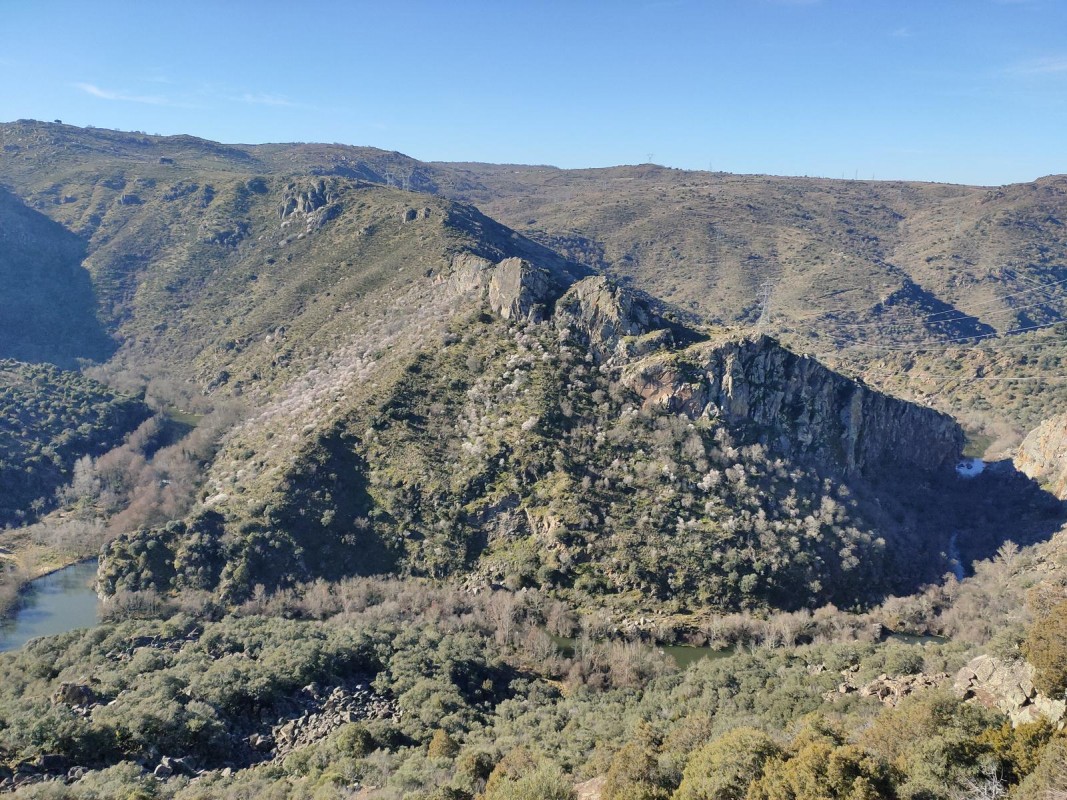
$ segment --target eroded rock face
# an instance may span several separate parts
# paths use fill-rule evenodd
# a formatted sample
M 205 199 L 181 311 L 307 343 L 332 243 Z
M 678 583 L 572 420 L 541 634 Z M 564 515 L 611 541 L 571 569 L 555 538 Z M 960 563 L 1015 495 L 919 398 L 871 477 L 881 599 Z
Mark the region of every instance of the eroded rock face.
M 553 303 L 564 291 L 567 283 L 566 276 L 557 275 L 553 271 L 517 257 L 508 258 L 496 263 L 476 255 L 464 253 L 453 260 L 451 273 L 447 282 L 447 290 L 457 295 L 470 294 L 485 291 L 491 310 L 507 320 L 523 320 L 540 323 L 546 318 Z
M 296 700 L 303 706 L 288 718 L 280 718 L 268 734 L 253 734 L 248 740 L 250 748 L 277 760 L 296 749 L 319 741 L 344 724 L 371 719 L 399 718 L 401 713 L 396 701 L 379 694 L 372 689 L 367 681 L 356 681 L 351 686 L 341 685 L 333 687 L 328 691 L 314 684 L 305 687 Z
M 323 179 L 303 185 L 295 183 L 287 185 L 283 201 L 278 210 L 282 228 L 286 228 L 295 223 L 304 223 L 306 233 L 310 233 L 322 227 L 328 222 L 338 217 L 342 210 L 339 194 L 335 186 Z
M 660 326 L 659 321 L 648 307 L 625 289 L 600 276 L 583 279 L 574 284 L 556 303 L 555 320 L 558 327 L 567 329 L 584 339 L 582 343 L 602 358 L 615 354 L 624 338 L 644 336 Z M 618 354 L 623 357 L 632 355 L 623 348 Z
M 510 257 L 500 262 L 492 271 L 488 286 L 488 296 L 490 307 L 504 319 L 525 319 L 536 322 L 544 320 L 548 306 L 562 288 L 548 270 L 537 267 L 524 259 Z
M 1061 499 L 1067 499 L 1067 415 L 1061 415 L 1047 420 L 1029 433 L 1020 446 L 1015 461 L 1016 467 L 1028 476 L 1036 480 Z
M 961 428 L 947 415 L 884 395 L 826 368 L 816 360 L 789 352 L 768 336 L 756 335 L 694 345 L 678 356 L 649 358 L 630 367 L 624 379 L 644 400 L 646 406 L 659 406 L 694 419 L 703 416 L 716 418 L 785 456 L 809 458 L 837 467 L 847 474 L 865 474 L 889 462 L 926 470 L 946 469 L 958 460 L 965 440 Z
M 1067 700 L 1054 700 L 1037 691 L 1033 683 L 1034 667 L 1023 660 L 1005 661 L 984 654 L 974 659 L 958 672 L 954 684 L 954 690 L 959 697 L 979 703 L 987 708 L 997 708 L 1009 717 L 1013 726 L 1035 722 L 1045 719 L 1063 728 L 1067 722 Z

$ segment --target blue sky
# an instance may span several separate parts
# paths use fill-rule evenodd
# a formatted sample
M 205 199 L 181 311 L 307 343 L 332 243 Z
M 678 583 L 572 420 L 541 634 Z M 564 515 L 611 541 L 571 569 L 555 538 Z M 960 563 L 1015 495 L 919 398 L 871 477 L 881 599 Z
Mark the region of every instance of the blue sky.
M 794 0 L 555 2 L 271 2 L 144 2 L 0 0 L 1 119 L 34 118 L 164 134 L 187 133 L 227 142 L 320 141 L 383 147 L 426 160 L 510 162 L 579 167 L 640 163 L 737 172 L 998 184 L 1067 171 L 1067 6 L 1064 0 Z

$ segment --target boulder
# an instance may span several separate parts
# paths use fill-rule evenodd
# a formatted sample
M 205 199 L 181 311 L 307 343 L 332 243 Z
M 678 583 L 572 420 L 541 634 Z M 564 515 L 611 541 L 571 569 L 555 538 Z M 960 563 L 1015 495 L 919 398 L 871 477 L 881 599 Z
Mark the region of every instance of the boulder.
M 88 705 L 97 702 L 97 697 L 91 688 L 87 685 L 75 683 L 61 683 L 52 696 L 52 702 L 57 705 L 61 704 L 73 706 Z
M 980 655 L 957 672 L 953 687 L 957 696 L 990 708 L 995 708 L 1006 714 L 1014 726 L 1046 719 L 1062 729 L 1067 721 L 1067 701 L 1049 698 L 1036 691 L 1033 682 L 1034 667 L 1023 660 L 1001 660 L 988 655 Z

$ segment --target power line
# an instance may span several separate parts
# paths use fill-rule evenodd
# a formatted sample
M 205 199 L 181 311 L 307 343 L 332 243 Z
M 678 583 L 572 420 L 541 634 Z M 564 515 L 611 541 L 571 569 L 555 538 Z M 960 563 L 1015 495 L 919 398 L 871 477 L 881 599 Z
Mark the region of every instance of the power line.
M 760 314 L 755 327 L 758 331 L 763 329 L 769 317 L 769 310 L 774 284 L 770 282 L 762 282 L 759 288 L 758 299 L 760 307 Z

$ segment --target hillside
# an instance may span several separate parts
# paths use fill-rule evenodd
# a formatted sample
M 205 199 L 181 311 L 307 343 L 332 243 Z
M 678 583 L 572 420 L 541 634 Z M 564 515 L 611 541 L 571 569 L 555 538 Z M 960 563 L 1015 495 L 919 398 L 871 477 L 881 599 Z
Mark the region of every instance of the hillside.
M 907 591 L 952 569 L 946 552 L 961 547 L 968 561 L 995 551 L 1006 523 L 1021 542 L 1047 535 L 1058 516 L 1058 505 L 1025 479 L 1002 472 L 972 483 L 958 478 L 953 469 L 963 447 L 963 433 L 948 417 L 877 394 L 766 338 L 706 333 L 668 325 L 640 301 L 600 278 L 573 279 L 513 258 L 494 264 L 465 258 L 443 279 L 438 293 L 452 295 L 463 286 L 468 302 L 439 341 L 387 366 L 365 358 L 320 371 L 237 429 L 208 474 L 203 507 L 187 522 L 123 536 L 107 549 L 100 569 L 103 592 L 209 590 L 233 601 L 320 577 L 329 580 L 385 572 L 434 578 L 476 576 L 489 582 L 554 590 L 579 602 L 607 598 L 624 609 L 668 601 L 675 608 L 793 608 L 828 602 L 871 602 L 893 591 Z
M 120 444 L 124 436 L 146 419 L 150 412 L 140 400 L 117 395 L 106 387 L 72 372 L 65 372 L 46 365 L 34 365 L 0 359 L 0 526 L 6 527 L 35 517 L 40 511 L 52 507 L 54 492 L 71 478 L 75 461 L 85 455 L 98 455 Z
M 753 307 L 740 288 L 764 281 L 769 249 L 806 231 L 808 245 L 778 254 L 793 272 L 779 276 L 799 292 L 816 273 L 839 285 L 844 262 L 824 262 L 826 247 L 843 248 L 868 266 L 846 274 L 876 287 L 890 253 L 918 247 L 937 214 L 972 203 L 1007 220 L 1007 206 L 1052 212 L 1060 199 L 1055 181 L 989 196 L 974 189 L 689 174 L 649 167 L 580 172 L 420 164 L 397 153 L 332 145 L 223 145 L 189 137 L 159 137 L 21 121 L 0 126 L 11 218 L 51 219 L 58 239 L 85 252 L 73 275 L 92 286 L 96 322 L 118 348 L 93 374 L 124 387 L 150 386 L 168 398 L 241 398 L 250 415 L 206 467 L 193 515 L 123 537 L 111 550 L 103 572 L 106 590 L 199 588 L 237 600 L 264 586 L 385 571 L 546 587 L 584 599 L 610 595 L 624 606 L 656 601 L 724 608 L 866 602 L 938 577 L 951 567 L 949 538 L 968 560 L 996 550 L 1008 520 L 1020 541 L 1047 534 L 1056 509 L 1022 479 L 1007 473 L 964 485 L 951 472 L 963 435 L 950 421 L 863 388 L 770 340 L 693 321 L 751 319 Z M 909 308 L 949 308 L 945 270 L 924 255 L 913 276 L 941 294 L 903 293 Z M 604 239 L 602 259 L 549 233 L 547 221 L 565 218 Z M 981 243 L 977 269 L 1031 228 L 998 223 Z M 448 197 L 470 198 L 520 222 L 537 242 Z M 689 259 L 715 229 L 734 247 L 711 260 Z M 668 295 L 666 302 L 586 276 L 597 270 Z M 782 323 L 790 306 L 776 296 L 767 330 L 782 329 L 796 348 L 805 341 Z M 838 309 L 858 319 L 891 315 L 863 298 Z M 994 330 L 993 322 L 931 327 L 956 334 Z M 1039 236 L 1053 261 L 1059 241 L 1051 228 Z M 649 248 L 623 246 L 647 224 Z M 524 204 L 546 205 L 540 228 L 526 212 Z M 657 276 L 667 252 L 671 254 L 670 288 Z M 994 292 L 1011 290 L 1013 278 L 997 273 Z M 678 291 L 697 292 L 707 307 L 694 308 Z M 708 213 L 722 218 L 718 228 L 692 220 Z M 149 540 L 157 544 L 150 564 L 138 554 Z M 52 339 L 68 343 L 78 338 L 59 328 Z M 797 294 L 795 308 L 811 309 L 810 296 Z
M 322 144 L 241 145 L 23 121 L 0 126 L 0 275 L 13 289 L 0 363 L 0 525 L 61 505 L 42 521 L 6 532 L 4 540 L 103 546 L 97 588 L 106 598 L 104 623 L 0 654 L 0 792 L 34 798 L 366 798 L 436 800 L 797 800 L 801 798 L 1046 800 L 1067 781 L 1063 713 L 1065 515 L 1060 499 L 1064 342 L 1059 326 L 977 342 L 969 338 L 1057 320 L 1062 310 L 1064 186 L 1058 177 L 1004 189 L 686 173 L 647 165 L 606 170 L 421 163 L 396 152 Z M 962 451 L 1003 456 L 1044 419 L 1014 462 L 1000 459 L 972 478 L 956 471 Z M 24 574 L 9 565 L 0 576 L 2 602 L 16 602 Z M 774 283 L 767 309 L 755 301 L 764 282 Z
M 1027 436 L 1020 446 L 1016 462 L 1021 471 L 1038 481 L 1052 493 L 1061 498 L 1067 497 L 1067 417 L 1061 415 L 1047 419 Z
M 892 347 L 820 352 L 817 357 L 846 374 L 860 377 L 882 391 L 948 413 L 960 422 L 968 433 L 969 454 L 999 460 L 1011 456 L 1024 437 L 1050 415 L 1067 412 L 1067 375 L 1062 367 L 1067 363 L 1067 343 L 1059 326 L 987 340 L 920 347 Z M 791 337 L 786 340 L 796 347 L 801 342 Z
M 574 258 L 642 288 L 701 318 L 724 323 L 756 321 L 761 285 L 770 284 L 769 325 L 772 330 L 793 331 L 825 347 L 922 341 L 945 336 L 977 336 L 1061 320 L 1067 264 L 1067 178 L 1054 176 L 1031 183 L 995 188 L 884 181 L 880 182 L 736 175 L 675 170 L 650 165 L 593 170 L 471 164 L 443 165 L 484 186 L 458 195 L 518 230 Z

